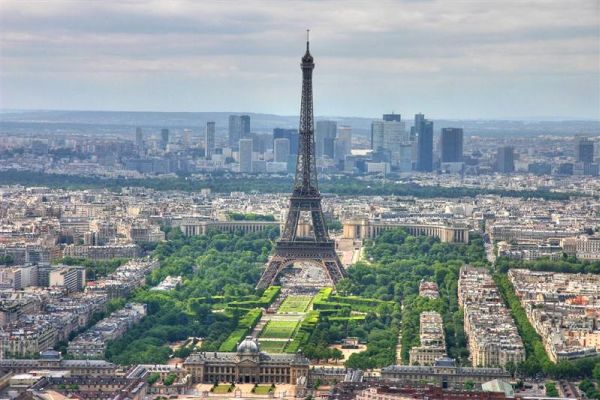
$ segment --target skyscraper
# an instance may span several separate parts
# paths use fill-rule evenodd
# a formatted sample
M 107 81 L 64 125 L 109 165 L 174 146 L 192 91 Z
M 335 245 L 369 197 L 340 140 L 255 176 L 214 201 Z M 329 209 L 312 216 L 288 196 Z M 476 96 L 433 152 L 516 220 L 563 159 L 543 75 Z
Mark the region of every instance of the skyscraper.
M 138 152 L 139 152 L 143 151 L 144 145 L 143 132 L 141 127 L 137 127 L 136 130 L 136 145 Z
M 392 113 L 390 114 L 383 114 L 383 121 L 394 122 L 401 122 L 401 115 L 399 114 Z
M 244 172 L 248 173 L 252 172 L 253 148 L 253 139 L 239 139 L 239 156 L 240 172 Z
M 443 128 L 441 132 L 441 162 L 463 162 L 463 128 Z
M 251 121 L 250 116 L 246 115 L 242 115 L 238 118 L 240 118 L 240 127 L 241 131 L 240 132 L 241 138 L 246 139 L 250 138 L 251 136 Z
M 191 130 L 189 129 L 184 129 L 183 136 L 183 143 L 186 148 L 187 148 L 190 146 L 191 142 Z
M 498 149 L 496 159 L 496 171 L 503 173 L 510 173 L 514 172 L 514 148 L 511 146 L 503 146 Z M 571 174 L 572 172 L 572 163 L 571 165 Z
M 416 170 L 424 172 L 430 172 L 433 168 L 433 123 L 424 118 L 424 115 L 419 113 L 415 115 L 414 131 L 417 139 L 417 161 Z
M 274 139 L 274 162 L 287 162 L 290 154 L 290 143 L 289 139 L 285 138 Z
M 384 121 L 373 121 L 371 125 L 371 149 L 378 152 L 384 151 Z
M 400 114 L 384 114 L 383 119 L 371 122 L 371 148 L 385 160 L 391 162 L 394 167 L 397 167 L 400 161 L 400 146 L 410 141 L 406 134 L 405 125 L 400 119 Z
M 352 127 L 347 125 L 340 125 L 337 131 L 337 136 L 335 137 L 346 140 L 351 143 L 352 141 Z
M 215 145 L 215 122 L 209 121 L 211 122 L 207 122 L 206 130 L 205 135 L 205 158 L 210 159 L 214 153 Z
M 298 148 L 299 134 L 297 129 L 295 129 L 273 128 L 273 140 L 277 139 L 284 138 L 288 139 L 290 143 L 290 154 L 295 156 L 298 152 Z
M 337 132 L 337 125 L 336 121 L 323 120 L 325 121 L 317 121 L 316 124 L 315 136 L 316 156 L 321 157 L 325 155 L 333 159 L 334 152 L 333 145 Z
M 233 149 L 237 149 L 239 145 L 239 141 L 242 137 L 242 129 L 241 120 L 240 116 L 236 115 L 229 115 L 228 133 L 228 137 L 229 147 Z
M 161 132 L 161 138 L 160 145 L 161 149 L 165 150 L 169 142 L 169 135 L 170 137 L 169 129 L 162 129 Z
M 351 143 L 347 138 L 343 138 L 339 137 L 334 140 L 334 155 L 333 159 L 336 161 L 344 161 L 348 155 L 351 155 Z
M 594 143 L 586 137 L 577 137 L 575 141 L 576 143 L 576 156 L 577 162 L 589 163 L 593 163 L 594 159 Z
M 239 148 L 238 147 L 240 139 L 251 139 L 250 116 L 246 115 L 229 115 L 229 128 L 228 132 L 229 136 L 229 146 L 233 149 Z

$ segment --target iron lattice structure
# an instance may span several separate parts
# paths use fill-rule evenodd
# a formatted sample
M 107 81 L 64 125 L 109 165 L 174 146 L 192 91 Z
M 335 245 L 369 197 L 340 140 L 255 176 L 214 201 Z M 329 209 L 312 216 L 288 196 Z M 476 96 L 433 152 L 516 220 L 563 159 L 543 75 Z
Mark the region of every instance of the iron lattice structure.
M 276 244 L 275 251 L 260 279 L 257 288 L 263 288 L 273 284 L 280 272 L 295 262 L 303 261 L 314 262 L 322 266 L 330 280 L 330 284 L 334 285 L 345 275 L 345 271 L 335 250 L 335 242 L 329 238 L 321 205 L 321 197 L 318 187 L 315 153 L 313 104 L 312 83 L 312 74 L 315 64 L 309 49 L 309 42 L 307 39 L 306 52 L 302 58 L 301 67 L 303 80 L 302 81 L 301 107 L 299 127 L 299 141 L 295 179 L 285 226 L 280 239 Z M 312 236 L 308 238 L 298 236 L 298 225 L 302 212 L 309 212 L 312 223 Z

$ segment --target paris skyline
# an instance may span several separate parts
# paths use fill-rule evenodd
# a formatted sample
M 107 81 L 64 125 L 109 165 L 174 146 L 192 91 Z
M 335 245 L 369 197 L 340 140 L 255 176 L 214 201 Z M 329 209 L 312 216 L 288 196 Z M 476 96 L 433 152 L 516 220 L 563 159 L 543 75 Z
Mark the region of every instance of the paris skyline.
M 429 1 L 381 2 L 375 8 L 359 2 L 296 2 L 291 6 L 268 2 L 223 3 L 163 2 L 55 2 L 49 3 L 4 1 L 0 6 L 2 33 L 0 40 L 0 107 L 12 109 L 57 109 L 155 111 L 229 111 L 298 115 L 296 54 L 304 45 L 305 28 L 311 28 L 311 50 L 318 59 L 314 111 L 319 115 L 373 116 L 392 110 L 408 115 L 423 111 L 436 118 L 565 118 L 599 119 L 599 3 L 593 0 L 567 4 L 556 1 L 512 2 L 446 2 Z

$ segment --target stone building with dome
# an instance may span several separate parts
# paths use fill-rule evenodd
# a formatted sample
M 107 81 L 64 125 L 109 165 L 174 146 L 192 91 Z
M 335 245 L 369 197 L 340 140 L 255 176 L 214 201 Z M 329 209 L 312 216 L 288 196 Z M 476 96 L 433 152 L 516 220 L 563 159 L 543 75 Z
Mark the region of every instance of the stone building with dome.
M 257 340 L 248 335 L 238 346 L 236 352 L 201 352 L 193 353 L 184 361 L 183 365 L 190 375 L 193 383 L 207 383 L 224 382 L 270 384 L 291 384 L 295 385 L 306 381 L 309 370 L 309 360 L 299 353 L 295 354 L 269 354 L 261 352 Z

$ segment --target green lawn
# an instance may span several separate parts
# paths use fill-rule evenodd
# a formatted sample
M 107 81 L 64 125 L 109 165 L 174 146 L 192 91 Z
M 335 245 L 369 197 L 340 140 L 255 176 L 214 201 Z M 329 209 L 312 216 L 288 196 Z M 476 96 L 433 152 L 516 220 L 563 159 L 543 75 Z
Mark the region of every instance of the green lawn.
M 233 391 L 233 387 L 232 386 L 227 384 L 223 385 L 220 384 L 212 389 L 212 392 L 216 394 L 225 394 L 230 392 L 230 387 L 232 392 Z
M 260 350 L 267 353 L 283 353 L 287 342 L 285 341 L 281 341 L 261 340 L 259 338 L 259 342 Z
M 254 387 L 254 393 L 260 395 L 264 395 L 268 394 L 271 390 L 271 386 L 261 385 Z
M 265 339 L 270 338 L 285 339 L 291 337 L 295 331 L 300 321 L 277 321 L 273 320 L 268 322 L 261 332 L 260 337 Z
M 279 313 L 300 312 L 304 312 L 307 310 L 310 303 L 312 299 L 312 296 L 295 295 L 287 296 L 281 305 L 278 310 Z

